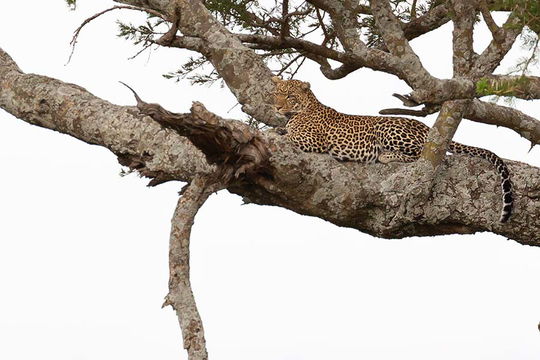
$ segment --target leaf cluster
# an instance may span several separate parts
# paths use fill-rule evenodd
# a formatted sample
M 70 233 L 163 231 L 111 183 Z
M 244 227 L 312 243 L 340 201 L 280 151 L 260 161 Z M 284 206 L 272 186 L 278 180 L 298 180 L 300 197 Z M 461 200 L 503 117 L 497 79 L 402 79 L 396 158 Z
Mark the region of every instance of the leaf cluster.
M 78 0 L 65 0 L 68 6 L 69 6 L 71 10 L 75 10 L 76 6 L 76 1 Z

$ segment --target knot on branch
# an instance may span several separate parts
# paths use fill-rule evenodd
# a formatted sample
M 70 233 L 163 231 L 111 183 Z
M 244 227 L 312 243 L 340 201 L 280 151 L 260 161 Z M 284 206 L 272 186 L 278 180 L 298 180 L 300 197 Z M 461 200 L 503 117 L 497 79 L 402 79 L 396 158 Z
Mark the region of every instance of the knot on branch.
M 194 102 L 189 113 L 178 114 L 168 111 L 158 104 L 150 104 L 142 101 L 135 91 L 126 84 L 122 83 L 133 92 L 137 101 L 137 107 L 141 113 L 150 117 L 165 127 L 169 128 L 186 137 L 199 149 L 204 153 L 209 163 L 218 165 L 220 171 L 221 181 L 226 182 L 242 177 L 247 177 L 263 173 L 268 175 L 270 172 L 268 160 L 270 153 L 268 145 L 260 135 L 259 131 L 240 121 L 224 119 L 208 111 L 202 103 Z

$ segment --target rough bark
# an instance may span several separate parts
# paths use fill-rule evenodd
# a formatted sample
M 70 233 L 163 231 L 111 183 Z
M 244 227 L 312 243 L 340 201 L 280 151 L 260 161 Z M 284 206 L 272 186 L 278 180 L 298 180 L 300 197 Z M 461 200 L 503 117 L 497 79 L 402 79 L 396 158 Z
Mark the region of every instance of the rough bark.
M 246 198 L 253 203 L 281 206 L 302 214 L 320 217 L 340 226 L 351 227 L 373 235 L 386 238 L 490 231 L 529 245 L 540 246 L 540 169 L 521 163 L 508 161 L 515 188 L 516 201 L 515 214 L 507 224 L 497 223 L 500 207 L 498 175 L 487 163 L 478 159 L 458 156 L 448 157 L 441 165 L 441 175 L 434 180 L 432 197 L 425 201 L 415 196 L 416 187 L 410 187 L 423 174 L 416 164 L 364 164 L 339 162 L 324 154 L 304 153 L 294 147 L 282 136 L 273 131 L 256 132 L 269 151 L 268 168 L 272 169 L 270 175 L 258 172 L 241 177 L 228 185 L 228 190 Z M 210 165 L 203 153 L 175 130 L 166 128 L 150 118 L 139 115 L 137 108 L 117 106 L 95 97 L 82 88 L 47 77 L 22 73 L 5 52 L 0 52 L 0 107 L 24 121 L 72 135 L 86 142 L 103 146 L 111 150 L 144 175 L 155 178 L 191 181 L 195 175 L 215 172 L 215 166 Z M 248 126 L 243 123 L 230 121 L 232 132 L 244 132 Z M 181 117 L 195 123 L 201 120 L 188 113 Z
M 448 101 L 443 104 L 436 122 L 430 130 L 427 140 L 422 151 L 421 160 L 425 160 L 430 164 L 433 171 L 436 171 L 445 156 L 448 147 L 460 123 L 464 113 L 471 102 L 463 99 L 454 101 Z M 452 0 L 449 5 L 453 10 L 456 17 L 454 21 L 454 28 L 452 33 L 453 43 L 453 78 L 464 78 L 469 74 L 472 64 L 472 60 L 475 54 L 473 48 L 473 30 L 475 19 L 475 1 L 470 1 Z
M 469 101 L 463 100 L 456 101 L 449 101 L 444 103 L 439 113 L 439 116 L 430 130 L 422 153 L 421 158 L 428 161 L 433 169 L 437 168 L 444 159 L 449 145 L 461 121 L 464 112 L 468 106 Z
M 195 216 L 200 208 L 212 192 L 219 190 L 219 183 L 212 182 L 212 177 L 204 176 L 196 176 L 186 188 L 179 200 L 171 222 L 171 227 L 169 253 L 169 269 L 170 273 L 169 284 L 169 292 L 163 306 L 170 305 L 176 311 L 182 332 L 184 347 L 188 353 L 188 360 L 208 360 L 208 355 L 205 342 L 203 324 L 195 302 L 190 280 L 190 250 L 189 252 L 191 230 Z
M 501 27 L 488 48 L 480 55 L 475 54 L 469 49 L 464 59 L 470 62 L 471 69 L 468 77 L 461 76 L 451 79 L 437 79 L 427 72 L 408 44 L 408 40 L 414 37 L 412 33 L 432 30 L 449 19 L 448 10 L 453 7 L 466 14 L 471 8 L 470 2 L 457 0 L 436 6 L 423 16 L 405 24 L 396 19 L 386 1 L 373 1 L 369 7 L 359 6 L 357 2 L 344 2 L 332 0 L 311 0 L 311 4 L 329 13 L 344 51 L 303 39 L 286 36 L 275 31 L 268 35 L 231 33 L 211 16 L 206 8 L 197 0 L 184 1 L 164 0 L 119 0 L 118 2 L 134 5 L 164 14 L 163 16 L 176 24 L 183 35 L 176 35 L 176 26 L 165 41 L 162 37 L 157 43 L 161 45 L 190 49 L 201 53 L 209 58 L 246 111 L 260 121 L 273 126 L 282 126 L 286 120 L 275 115 L 271 107 L 267 104 L 273 86 L 269 80 L 269 71 L 252 49 L 295 49 L 305 56 L 319 63 L 324 76 L 336 80 L 362 67 L 367 67 L 392 74 L 403 80 L 414 89 L 405 97 L 409 100 L 406 106 L 414 106 L 422 104 L 431 109 L 436 109 L 447 101 L 480 97 L 489 94 L 480 85 L 483 77 L 487 76 L 497 67 L 521 31 L 521 26 L 515 16 L 510 16 L 505 25 Z M 475 115 L 466 117 L 470 120 L 506 126 L 535 143 L 540 136 L 537 120 L 516 110 L 500 107 L 501 112 L 511 117 L 512 122 L 500 116 L 482 117 L 485 112 L 472 110 Z M 361 29 L 356 17 L 359 13 L 373 14 L 379 23 L 384 23 L 381 32 L 390 52 L 377 48 L 369 48 L 360 38 Z M 516 92 L 519 96 L 530 99 L 538 98 L 537 79 L 529 76 L 526 89 L 523 80 Z M 343 64 L 336 68 L 330 67 L 329 58 Z M 471 34 L 467 31 L 459 31 L 468 37 L 458 38 L 470 42 Z M 455 50 L 460 51 L 467 42 L 459 41 Z M 177 12 L 190 15 L 178 19 Z M 464 24 L 463 18 L 457 17 L 457 24 Z M 265 22 L 257 18 L 252 20 L 258 23 Z M 477 107 L 479 103 L 475 101 L 471 107 Z M 495 5 L 488 2 L 487 7 L 491 8 Z
M 268 125 L 277 126 L 283 125 L 284 119 L 276 116 L 267 100 L 274 88 L 274 84 L 270 81 L 271 73 L 260 57 L 251 49 L 245 46 L 241 42 L 213 17 L 203 4 L 197 0 L 116 0 L 116 2 L 123 3 L 153 10 L 163 13 L 167 19 L 173 23 L 173 33 L 176 33 L 176 26 L 186 36 L 200 39 L 204 45 L 201 52 L 212 64 L 219 73 L 231 91 L 236 96 L 244 111 Z
M 176 310 L 189 360 L 207 360 L 202 322 L 195 303 L 189 277 L 189 239 L 196 213 L 211 193 L 223 188 L 243 197 L 246 202 L 279 206 L 384 238 L 448 234 L 470 234 L 481 231 L 489 231 L 532 246 L 540 245 L 540 169 L 521 163 L 507 161 L 514 185 L 515 211 L 509 223 L 498 222 L 500 207 L 499 177 L 487 162 L 474 158 L 445 156 L 446 149 L 462 117 L 509 127 L 536 144 L 540 142 L 540 122 L 516 110 L 482 102 L 474 98 L 493 94 L 532 99 L 540 98 L 539 77 L 517 77 L 491 75 L 522 31 L 519 16 L 510 16 L 505 26 L 499 28 L 490 16 L 491 0 L 451 0 L 435 7 L 422 16 L 405 23 L 396 18 L 388 0 L 371 0 L 369 7 L 356 1 L 312 0 L 311 4 L 329 13 L 336 36 L 343 48 L 327 46 L 326 40 L 319 44 L 295 36 L 289 25 L 289 1 L 283 1 L 281 18 L 272 21 L 280 24 L 276 29 L 255 14 L 247 12 L 249 21 L 269 31 L 260 34 L 233 33 L 214 18 L 201 0 L 116 0 L 158 15 L 171 23 L 171 30 L 154 42 L 160 45 L 184 48 L 199 52 L 209 60 L 249 115 L 270 126 L 282 126 L 285 120 L 274 112 L 269 100 L 274 88 L 270 71 L 254 49 L 293 49 L 320 64 L 322 73 L 329 78 L 341 78 L 361 67 L 368 67 L 395 75 L 411 86 L 413 91 L 407 96 L 400 96 L 406 105 L 425 104 L 425 114 L 441 109 L 439 116 L 429 135 L 421 160 L 410 164 L 364 164 L 339 162 L 327 155 L 302 153 L 276 131 L 259 131 L 239 121 L 222 118 L 210 112 L 201 103 L 194 103 L 189 113 L 174 114 L 155 104 L 147 104 L 136 95 L 137 107 L 117 106 L 95 97 L 83 88 L 43 76 L 23 73 L 8 55 L 0 49 L 0 107 L 24 121 L 70 135 L 88 143 L 106 147 L 118 156 L 119 162 L 149 177 L 152 186 L 171 180 L 189 181 L 174 213 L 170 237 L 170 273 L 169 290 L 164 305 L 170 305 Z M 410 40 L 434 29 L 449 21 L 452 16 L 454 25 L 453 40 L 454 78 L 438 79 L 429 74 L 409 44 Z M 481 11 L 493 36 L 492 42 L 482 54 L 474 54 L 472 38 L 476 11 Z M 362 30 L 358 20 L 358 14 L 369 14 L 374 18 L 384 42 L 372 49 L 361 40 Z M 342 64 L 332 69 L 329 59 Z
M 478 100 L 474 100 L 466 113 L 465 118 L 478 122 L 500 126 L 504 126 L 513 130 L 521 136 L 531 142 L 531 147 L 540 144 L 540 121 L 517 110 L 512 108 L 499 105 Z

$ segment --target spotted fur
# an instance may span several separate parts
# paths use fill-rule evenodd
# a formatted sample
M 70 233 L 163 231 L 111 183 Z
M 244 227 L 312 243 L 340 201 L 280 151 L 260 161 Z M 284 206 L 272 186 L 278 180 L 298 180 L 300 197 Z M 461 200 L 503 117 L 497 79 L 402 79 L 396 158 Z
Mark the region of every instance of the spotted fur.
M 291 117 L 286 127 L 288 138 L 301 149 L 308 152 L 328 153 L 337 159 L 365 162 L 378 162 L 387 163 L 396 161 L 405 162 L 413 162 L 419 158 L 430 128 L 417 120 L 398 117 L 346 115 L 320 103 L 310 89 L 310 83 L 294 80 L 282 80 L 275 76 L 272 80 L 276 83 L 275 106 L 280 113 Z M 501 178 L 501 185 L 503 197 L 503 204 L 500 221 L 506 223 L 512 214 L 513 204 L 512 185 L 507 167 L 501 158 L 487 150 L 452 142 L 449 147 L 449 152 L 469 155 L 486 159 L 495 166 Z

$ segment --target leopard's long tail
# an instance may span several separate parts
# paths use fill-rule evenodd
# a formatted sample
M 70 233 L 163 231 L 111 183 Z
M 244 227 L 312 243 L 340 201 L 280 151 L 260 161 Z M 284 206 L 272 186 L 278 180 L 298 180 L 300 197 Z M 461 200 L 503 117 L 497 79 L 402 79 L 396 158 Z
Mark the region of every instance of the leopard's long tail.
M 490 151 L 484 149 L 452 142 L 449 147 L 449 151 L 453 153 L 460 153 L 483 158 L 487 160 L 495 166 L 501 178 L 501 182 L 503 205 L 499 222 L 506 223 L 512 214 L 513 208 L 513 200 L 512 185 L 509 174 L 509 171 L 504 161 L 495 154 Z

